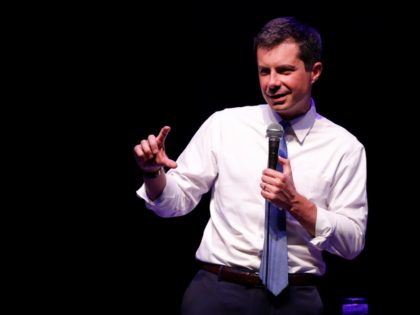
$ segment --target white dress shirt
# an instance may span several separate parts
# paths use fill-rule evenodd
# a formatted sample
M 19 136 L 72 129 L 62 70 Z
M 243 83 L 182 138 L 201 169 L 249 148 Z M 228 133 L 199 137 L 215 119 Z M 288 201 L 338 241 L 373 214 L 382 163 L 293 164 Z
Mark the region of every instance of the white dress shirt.
M 260 184 L 263 169 L 267 168 L 268 152 L 267 126 L 271 123 L 280 121 L 281 117 L 266 104 L 231 108 L 216 112 L 204 122 L 177 160 L 178 168 L 168 171 L 166 188 L 158 199 L 152 201 L 146 196 L 144 184 L 136 193 L 146 201 L 146 206 L 162 217 L 180 216 L 189 213 L 199 202 L 203 194 L 211 190 L 210 219 L 204 231 L 201 243 L 196 253 L 196 258 L 202 261 L 231 266 L 242 266 L 258 271 L 264 240 L 264 229 L 265 201 L 261 194 Z M 325 266 L 321 253 L 322 249 L 350 260 L 358 255 L 364 247 L 367 218 L 366 161 L 364 146 L 348 131 L 318 114 L 313 103 L 311 109 L 304 115 L 290 121 L 292 128 L 285 136 L 295 185 L 298 192 L 317 205 L 316 236 L 312 237 L 293 216 L 287 213 L 287 229 L 289 273 L 306 273 L 324 274 Z

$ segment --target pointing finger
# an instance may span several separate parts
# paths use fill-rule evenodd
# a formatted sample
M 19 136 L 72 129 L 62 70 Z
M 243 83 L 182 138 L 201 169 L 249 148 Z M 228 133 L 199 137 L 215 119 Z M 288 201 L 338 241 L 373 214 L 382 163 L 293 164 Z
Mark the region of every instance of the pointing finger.
M 158 146 L 162 147 L 164 144 L 166 138 L 171 129 L 169 126 L 164 126 L 160 131 L 160 132 L 156 139 Z

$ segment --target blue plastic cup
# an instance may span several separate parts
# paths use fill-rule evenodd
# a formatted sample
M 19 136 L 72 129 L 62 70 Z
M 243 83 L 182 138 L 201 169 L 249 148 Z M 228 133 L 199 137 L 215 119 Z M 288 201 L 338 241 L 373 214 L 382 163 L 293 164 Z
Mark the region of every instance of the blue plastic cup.
M 362 297 L 352 297 L 350 298 L 345 298 L 343 303 L 342 306 L 342 315 L 368 315 L 368 304 L 366 299 Z

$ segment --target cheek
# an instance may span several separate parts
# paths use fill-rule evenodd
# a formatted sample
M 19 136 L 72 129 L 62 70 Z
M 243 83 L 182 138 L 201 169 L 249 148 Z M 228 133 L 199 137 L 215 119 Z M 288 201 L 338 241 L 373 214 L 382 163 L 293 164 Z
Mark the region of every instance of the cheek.
M 266 78 L 261 78 L 260 76 L 259 80 L 259 84 L 262 91 L 263 89 L 263 92 L 266 88 L 268 84 L 268 80 L 264 79 Z
M 284 84 L 288 84 L 286 85 L 297 94 L 306 94 L 310 88 L 311 85 L 307 78 L 303 78 L 299 79 L 294 79 Z

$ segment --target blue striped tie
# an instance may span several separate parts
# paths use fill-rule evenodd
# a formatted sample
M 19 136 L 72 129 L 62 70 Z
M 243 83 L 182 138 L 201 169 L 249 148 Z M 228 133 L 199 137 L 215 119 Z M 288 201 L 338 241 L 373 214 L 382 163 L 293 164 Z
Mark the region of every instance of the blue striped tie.
M 266 211 L 265 230 L 266 230 L 264 242 L 264 247 L 261 261 L 260 272 L 260 277 L 266 288 L 276 296 L 288 285 L 288 263 L 287 246 L 286 223 L 286 210 L 277 207 L 273 204 L 267 201 L 265 204 Z M 285 135 L 280 138 L 279 155 L 285 158 L 288 156 Z M 290 125 L 287 121 L 282 120 L 280 123 L 283 127 L 285 132 Z M 277 170 L 281 172 L 283 171 L 282 165 L 278 162 L 277 166 Z M 267 248 L 267 242 L 269 245 Z

